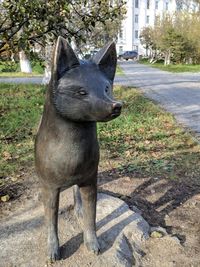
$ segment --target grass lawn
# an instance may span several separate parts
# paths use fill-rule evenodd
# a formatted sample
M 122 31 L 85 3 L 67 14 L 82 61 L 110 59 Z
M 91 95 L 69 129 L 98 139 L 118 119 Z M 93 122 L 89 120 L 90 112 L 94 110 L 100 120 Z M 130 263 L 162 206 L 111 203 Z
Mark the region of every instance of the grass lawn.
M 19 63 L 15 63 L 8 61 L 6 62 L 0 62 L 0 77 L 26 77 L 39 76 L 43 76 L 44 71 L 43 67 L 38 63 L 40 62 L 33 62 L 32 65 L 32 73 L 30 74 L 20 72 L 20 68 Z
M 17 72 L 1 72 L 0 75 L 0 77 L 10 77 L 8 78 L 13 77 L 26 77 L 43 76 L 43 74 L 40 74 L 36 72 L 32 72 L 31 74 L 27 73 Z
M 0 135 L 1 143 L 0 147 L 1 159 L 0 165 L 1 171 L 1 183 L 4 183 L 6 177 L 12 178 L 13 177 L 15 178 L 19 173 L 29 166 L 33 165 L 33 137 L 36 131 L 38 121 L 41 114 L 43 108 L 44 88 L 40 86 L 30 85 L 20 85 L 0 84 L 0 111 L 1 117 L 0 128 L 1 130 Z
M 120 75 L 123 76 L 124 74 L 124 73 L 122 69 L 118 64 L 116 70 L 116 75 Z
M 185 64 L 169 65 L 166 66 L 162 63 L 157 63 L 157 62 L 153 64 L 149 63 L 150 62 L 145 59 L 143 59 L 138 62 L 144 64 L 145 64 L 150 66 L 156 68 L 166 71 L 168 71 L 174 73 L 190 72 L 197 73 L 195 72 L 200 72 L 200 65 Z
M 112 165 L 120 170 L 121 174 L 129 172 L 151 177 L 161 177 L 173 180 L 181 180 L 190 179 L 199 182 L 200 164 L 199 158 L 200 154 L 200 146 L 194 140 L 191 135 L 187 133 L 175 123 L 173 116 L 165 112 L 151 101 L 146 98 L 137 90 L 133 88 L 116 87 L 115 92 L 116 98 L 124 100 L 124 105 L 122 115 L 118 118 L 108 123 L 98 123 L 98 129 L 101 149 L 102 153 L 101 166 L 105 165 L 112 161 Z M 1 131 L 0 136 L 1 141 L 0 150 L 0 194 L 6 194 L 6 189 L 8 184 L 16 183 L 21 178 L 21 173 L 26 172 L 33 166 L 33 154 L 34 138 L 39 120 L 43 109 L 44 95 L 45 91 L 44 87 L 36 85 L 20 85 L 0 84 L 0 110 L 1 118 L 0 127 Z

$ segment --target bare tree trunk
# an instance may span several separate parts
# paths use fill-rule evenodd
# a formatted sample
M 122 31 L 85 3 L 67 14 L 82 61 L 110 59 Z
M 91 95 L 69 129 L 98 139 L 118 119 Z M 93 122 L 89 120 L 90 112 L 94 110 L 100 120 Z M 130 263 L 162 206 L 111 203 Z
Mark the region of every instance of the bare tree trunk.
M 22 49 L 19 53 L 20 62 L 20 66 L 21 72 L 28 73 L 32 73 L 32 70 L 30 62 L 25 53 Z
M 169 65 L 171 62 L 171 52 L 169 51 L 168 50 L 165 54 L 165 60 L 164 65 Z
M 44 76 L 42 81 L 42 85 L 43 83 L 44 85 L 48 84 L 51 78 L 51 64 L 52 54 L 53 48 L 53 44 L 47 44 L 45 48 L 45 71 Z
M 42 84 L 46 85 L 47 84 L 48 84 L 51 78 L 51 63 L 48 61 L 46 61 L 45 65 L 45 69 L 44 76 L 42 82 Z

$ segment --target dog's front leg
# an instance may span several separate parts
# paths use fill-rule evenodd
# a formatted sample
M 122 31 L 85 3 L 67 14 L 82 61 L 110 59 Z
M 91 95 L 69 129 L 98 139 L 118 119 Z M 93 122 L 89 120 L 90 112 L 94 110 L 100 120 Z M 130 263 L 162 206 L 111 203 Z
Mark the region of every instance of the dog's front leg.
M 80 189 L 81 196 L 83 208 L 83 215 L 84 235 L 84 243 L 86 247 L 89 251 L 91 251 L 96 254 L 98 254 L 100 250 L 96 234 L 96 207 L 97 195 L 97 191 L 96 178 L 94 182 L 93 180 L 90 185 L 85 186 L 81 186 Z
M 80 223 L 82 223 L 83 217 L 82 201 L 80 193 L 80 190 L 78 185 L 74 185 L 73 187 L 74 199 L 74 211 L 76 216 Z
M 42 188 L 43 198 L 44 207 L 45 211 L 45 216 L 48 234 L 47 247 L 48 245 L 48 258 L 50 261 L 54 261 L 59 259 L 60 257 L 59 245 L 58 234 L 58 218 L 59 198 L 59 189 Z

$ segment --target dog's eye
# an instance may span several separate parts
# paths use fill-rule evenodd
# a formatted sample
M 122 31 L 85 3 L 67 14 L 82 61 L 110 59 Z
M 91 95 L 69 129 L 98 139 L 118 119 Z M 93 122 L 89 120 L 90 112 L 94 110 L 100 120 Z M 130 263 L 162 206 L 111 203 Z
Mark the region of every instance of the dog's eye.
M 108 93 L 109 93 L 109 86 L 107 85 L 105 89 L 105 92 Z
M 78 91 L 78 94 L 82 96 L 87 95 L 87 92 L 84 90 L 82 89 Z

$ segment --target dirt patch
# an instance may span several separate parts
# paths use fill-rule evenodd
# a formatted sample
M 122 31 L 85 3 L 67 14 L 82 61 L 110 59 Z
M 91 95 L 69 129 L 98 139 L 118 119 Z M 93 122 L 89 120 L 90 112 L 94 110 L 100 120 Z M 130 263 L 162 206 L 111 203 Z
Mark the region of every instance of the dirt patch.
M 200 266 L 200 185 L 189 181 L 179 182 L 171 181 L 158 177 L 153 178 L 143 177 L 137 173 L 132 172 L 122 173 L 120 168 L 112 168 L 112 162 L 109 162 L 109 166 L 105 168 L 100 167 L 99 174 L 99 191 L 118 197 L 125 201 L 133 211 L 137 208 L 141 211 L 142 216 L 146 219 L 151 226 L 159 226 L 164 227 L 167 231 L 168 235 L 161 238 L 151 238 L 147 240 L 143 251 L 142 266 L 147 267 L 153 267 L 160 266 L 165 267 L 175 266 L 180 267 L 184 266 L 195 267 Z M 0 207 L 1 213 L 1 218 L 3 221 L 10 218 L 15 211 L 20 212 L 25 208 L 31 212 L 38 204 L 38 187 L 37 180 L 32 170 L 24 176 L 20 183 L 17 184 L 15 189 L 17 193 L 18 198 L 12 198 L 8 203 L 1 203 Z M 82 262 L 83 266 L 89 266 Z
M 143 177 L 136 173 L 123 173 L 123 175 L 119 169 L 115 168 L 100 172 L 99 177 L 99 190 L 121 198 L 126 201 L 130 208 L 134 210 L 135 206 L 140 210 L 142 215 L 151 226 L 160 226 L 165 228 L 170 237 L 173 237 L 174 239 L 166 237 L 162 238 L 151 238 L 146 242 L 145 253 L 143 260 L 142 266 L 154 267 L 159 266 L 165 267 L 174 266 L 180 267 L 185 266 L 195 267 L 200 266 L 200 185 L 191 181 L 178 182 L 156 177 L 155 178 Z
M 97 232 L 102 253 L 98 256 L 87 251 L 83 244 L 83 238 L 81 226 L 74 215 L 73 208 L 73 192 L 72 187 L 61 193 L 60 201 L 59 222 L 59 236 L 62 260 L 49 264 L 46 260 L 46 241 L 47 235 L 44 220 L 44 216 L 43 207 L 40 201 L 38 201 L 38 193 L 32 188 L 32 197 L 25 200 L 25 197 L 22 203 L 21 200 L 15 202 L 15 210 L 5 215 L 0 226 L 0 246 L 1 256 L 0 267 L 14 266 L 27 267 L 42 267 L 47 266 L 70 267 L 93 266 L 98 267 L 105 266 L 130 267 L 135 266 L 135 262 L 140 262 L 141 255 L 138 251 L 148 236 L 149 230 L 149 225 L 140 215 L 130 210 L 128 206 L 124 201 L 106 194 L 98 194 L 97 209 Z
M 33 168 L 28 168 L 24 173 L 20 175 L 19 179 L 14 182 L 7 182 L 6 185 L 1 186 L 0 189 L 1 195 L 9 195 L 10 199 L 9 201 L 4 203 L 0 201 L 0 219 L 4 219 L 14 212 L 20 208 L 21 209 L 22 209 L 24 205 L 25 207 L 27 202 L 33 202 L 33 199 L 38 199 L 39 194 L 38 193 L 38 181 Z

